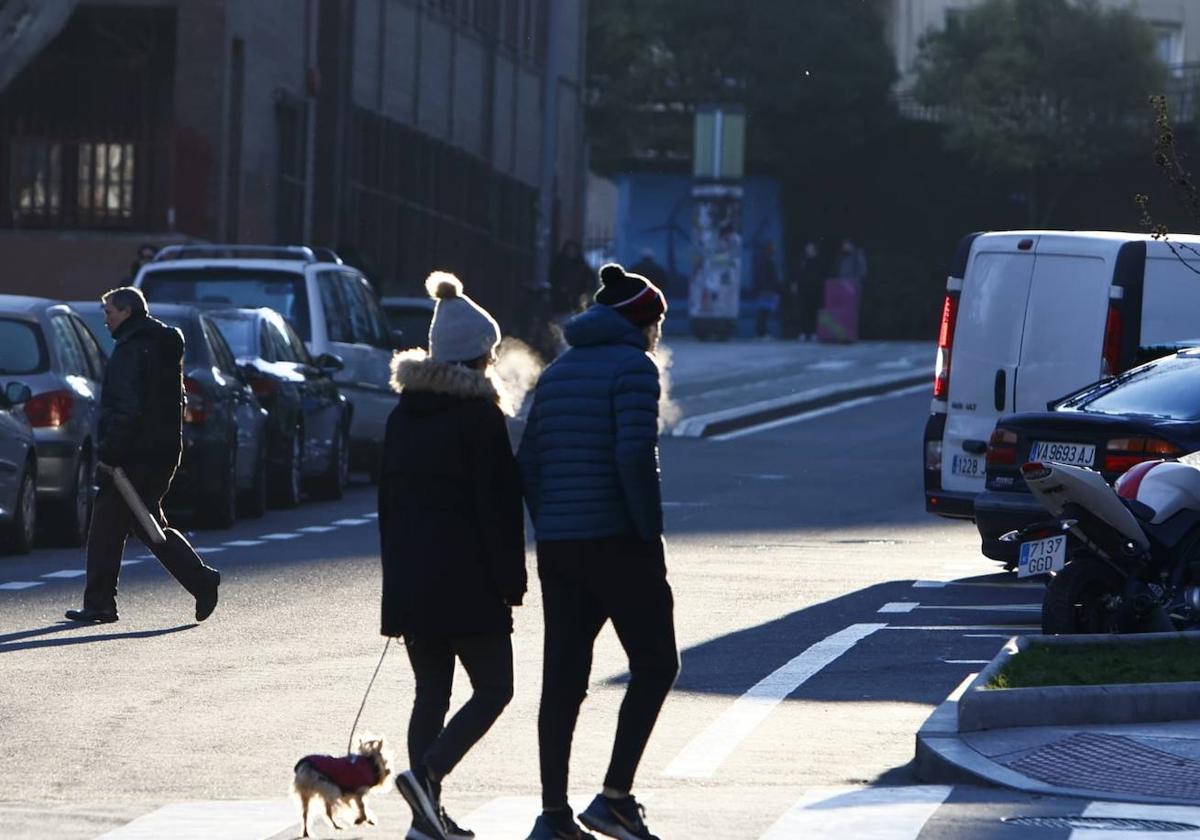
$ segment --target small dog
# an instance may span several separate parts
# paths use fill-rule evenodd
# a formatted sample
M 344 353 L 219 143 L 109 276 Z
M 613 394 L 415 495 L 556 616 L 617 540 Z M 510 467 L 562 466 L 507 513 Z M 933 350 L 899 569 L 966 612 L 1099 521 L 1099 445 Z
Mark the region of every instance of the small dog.
M 301 799 L 303 837 L 309 837 L 308 814 L 310 799 L 317 797 L 324 801 L 326 817 L 335 829 L 343 828 L 335 821 L 335 809 L 342 806 L 357 805 L 358 815 L 354 824 L 375 824 L 374 818 L 366 809 L 364 797 L 373 790 L 384 785 L 390 776 L 389 761 L 382 739 L 360 741 L 357 753 L 338 757 L 326 755 L 309 755 L 297 761 L 292 791 Z

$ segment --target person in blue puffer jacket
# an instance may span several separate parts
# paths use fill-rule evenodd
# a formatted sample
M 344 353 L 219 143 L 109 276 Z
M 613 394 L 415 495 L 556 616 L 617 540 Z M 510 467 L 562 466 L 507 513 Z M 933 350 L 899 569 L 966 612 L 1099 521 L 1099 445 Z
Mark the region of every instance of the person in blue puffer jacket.
M 620 712 L 611 760 L 601 792 L 578 817 L 585 826 L 611 837 L 656 840 L 644 823 L 644 811 L 631 794 L 635 772 L 663 703 L 680 668 L 673 624 L 673 595 L 666 578 L 658 457 L 659 371 L 653 358 L 666 309 L 665 295 L 647 279 L 611 263 L 602 267 L 594 306 L 565 324 L 564 335 L 570 347 L 540 375 L 518 455 L 526 503 L 536 532 L 538 571 L 542 589 L 545 626 L 543 681 L 538 727 L 543 809 L 528 840 L 579 840 L 590 837 L 576 824 L 566 798 L 570 747 L 579 708 L 587 692 L 594 640 L 607 620 L 611 620 L 629 659 L 630 680 Z

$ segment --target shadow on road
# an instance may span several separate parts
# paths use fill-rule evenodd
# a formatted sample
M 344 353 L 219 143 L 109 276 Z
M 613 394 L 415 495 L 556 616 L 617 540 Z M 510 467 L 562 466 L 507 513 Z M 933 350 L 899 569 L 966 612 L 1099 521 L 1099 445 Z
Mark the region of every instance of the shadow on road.
M 179 632 L 198 626 L 194 622 L 173 627 L 139 631 L 100 633 L 94 633 L 24 641 L 35 637 L 88 628 L 93 628 L 97 625 L 83 625 L 71 622 L 64 621 L 44 627 L 26 630 L 0 635 L 0 654 L 22 650 L 138 638 L 150 638 Z

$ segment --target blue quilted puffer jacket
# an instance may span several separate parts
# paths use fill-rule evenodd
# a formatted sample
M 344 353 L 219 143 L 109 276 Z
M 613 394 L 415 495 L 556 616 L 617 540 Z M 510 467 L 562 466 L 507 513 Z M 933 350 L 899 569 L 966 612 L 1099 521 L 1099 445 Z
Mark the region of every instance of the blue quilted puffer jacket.
M 659 376 L 642 332 L 609 306 L 596 305 L 569 321 L 564 332 L 570 348 L 542 372 L 517 457 L 523 474 L 525 496 L 538 541 L 573 540 L 615 536 L 638 536 L 648 541 L 660 537 L 662 520 L 657 443 Z

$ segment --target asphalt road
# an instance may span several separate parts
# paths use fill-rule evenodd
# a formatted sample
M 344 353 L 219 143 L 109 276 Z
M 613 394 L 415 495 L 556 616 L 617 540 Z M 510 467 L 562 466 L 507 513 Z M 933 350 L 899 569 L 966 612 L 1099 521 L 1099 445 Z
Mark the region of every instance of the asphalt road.
M 916 731 L 932 709 L 1012 635 L 1037 625 L 1038 586 L 1019 583 L 979 555 L 972 525 L 929 518 L 923 511 L 918 458 L 927 394 L 893 396 L 727 441 L 665 439 L 662 451 L 670 568 L 683 670 L 645 756 L 636 790 L 661 838 L 772 840 L 795 838 L 1106 837 L 1106 832 L 1067 827 L 1034 828 L 1004 818 L 1102 814 L 1116 806 L 1031 798 L 996 790 L 921 785 L 909 771 Z M 264 840 L 298 836 L 298 813 L 286 798 L 293 763 L 309 752 L 341 753 L 384 642 L 377 634 L 379 577 L 372 487 L 359 483 L 338 503 L 312 503 L 222 532 L 200 532 L 194 542 L 224 574 L 220 606 L 208 623 L 193 625 L 191 600 L 139 546 L 131 543 L 120 596 L 121 623 L 80 629 L 60 622 L 61 610 L 80 601 L 80 552 L 44 551 L 0 563 L 0 837 L 63 840 L 221 837 L 227 840 Z M 446 783 L 446 809 L 485 840 L 523 838 L 538 809 L 535 723 L 540 679 L 541 599 L 534 587 L 516 619 L 517 692 L 506 714 Z M 606 628 L 598 643 L 591 690 L 575 738 L 571 788 L 583 808 L 603 777 L 626 671 L 616 637 Z M 389 737 L 400 764 L 413 685 L 401 650 L 392 647 L 366 706 L 359 730 Z M 403 800 L 390 789 L 372 798 L 380 826 L 335 833 L 342 838 L 401 837 L 409 824 Z M 315 836 L 336 835 L 321 822 Z

